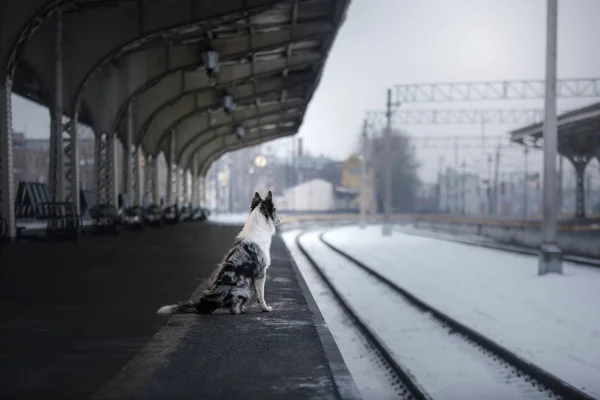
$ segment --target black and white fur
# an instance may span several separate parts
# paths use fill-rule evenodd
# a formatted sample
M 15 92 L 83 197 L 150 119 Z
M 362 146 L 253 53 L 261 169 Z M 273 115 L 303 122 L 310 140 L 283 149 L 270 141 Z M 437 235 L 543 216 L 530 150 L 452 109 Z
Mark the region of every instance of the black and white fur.
M 273 203 L 271 190 L 263 200 L 257 192 L 252 200 L 250 213 L 242 230 L 237 236 L 233 246 L 223 261 L 211 276 L 209 286 L 205 289 L 197 302 L 188 302 L 160 307 L 157 314 L 190 313 L 210 314 L 219 309 L 228 309 L 233 315 L 247 312 L 246 305 L 252 296 L 253 286 L 256 293 L 256 297 L 261 310 L 265 312 L 272 312 L 272 307 L 268 306 L 264 298 L 264 292 L 267 269 L 270 265 L 270 250 L 271 240 L 276 231 L 276 226 L 280 221 Z

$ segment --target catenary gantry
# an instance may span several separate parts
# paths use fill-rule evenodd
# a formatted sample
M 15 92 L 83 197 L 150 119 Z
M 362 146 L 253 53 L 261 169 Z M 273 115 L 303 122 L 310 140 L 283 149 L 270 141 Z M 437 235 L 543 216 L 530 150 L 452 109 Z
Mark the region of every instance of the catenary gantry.
M 52 121 L 51 142 L 50 185 L 56 199 L 78 203 L 77 123 L 82 122 L 92 127 L 97 136 L 96 181 L 98 196 L 108 203 L 115 201 L 114 139 L 119 138 L 126 150 L 124 179 L 133 199 L 139 201 L 141 196 L 140 159 L 145 155 L 151 181 L 158 154 L 165 153 L 170 177 L 176 177 L 185 169 L 197 177 L 203 177 L 211 162 L 227 151 L 296 133 L 302 121 L 308 104 L 319 82 L 330 47 L 343 20 L 350 0 L 77 0 L 63 1 L 26 0 L 20 1 L 0 0 L 0 215 L 9 222 L 14 237 L 10 92 L 15 92 L 49 107 Z M 223 106 L 225 96 L 229 96 L 236 108 L 226 110 Z M 215 52 L 219 57 L 214 69 L 211 65 Z M 157 187 L 151 182 L 145 182 L 146 188 Z

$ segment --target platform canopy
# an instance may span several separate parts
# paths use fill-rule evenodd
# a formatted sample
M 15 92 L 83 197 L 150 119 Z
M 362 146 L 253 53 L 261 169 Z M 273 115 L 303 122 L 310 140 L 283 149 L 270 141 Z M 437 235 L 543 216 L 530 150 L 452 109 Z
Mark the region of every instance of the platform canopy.
M 174 162 L 185 168 L 190 166 L 193 158 L 200 171 L 217 154 L 248 145 L 296 133 L 303 120 L 306 109 L 319 83 L 326 59 L 338 30 L 344 19 L 350 0 L 151 0 L 135 1 L 89 0 L 56 1 L 28 0 L 20 1 L 0 0 L 0 23 L 3 27 L 0 37 L 0 63 L 14 79 L 13 91 L 47 106 L 52 107 L 56 87 L 54 54 L 60 10 L 62 16 L 63 108 L 67 116 L 79 115 L 80 120 L 92 126 L 96 134 L 115 131 L 122 140 L 129 127 L 133 126 L 132 145 L 140 145 L 148 156 L 164 151 L 167 158 L 174 153 Z M 207 68 L 208 51 L 219 64 L 210 74 Z M 225 95 L 230 95 L 234 107 L 232 112 L 225 112 L 223 104 Z M 166 151 L 172 142 L 168 139 L 173 132 L 175 137 L 174 152 Z M 126 118 L 129 110 L 134 120 Z
M 575 157 L 600 157 L 600 103 L 594 103 L 594 104 L 578 109 L 564 113 L 558 116 L 558 149 L 559 153 L 571 159 Z M 510 132 L 511 137 L 511 141 L 533 147 L 541 147 L 539 142 L 543 137 L 543 123 L 537 123 Z

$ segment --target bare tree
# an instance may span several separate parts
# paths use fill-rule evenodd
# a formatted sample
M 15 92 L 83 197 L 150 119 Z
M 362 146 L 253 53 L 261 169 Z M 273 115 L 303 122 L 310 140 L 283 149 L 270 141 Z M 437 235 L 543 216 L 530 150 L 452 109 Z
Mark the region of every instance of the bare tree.
M 392 185 L 392 207 L 394 212 L 412 212 L 415 208 L 416 197 L 420 182 L 418 176 L 418 170 L 421 166 L 416 158 L 416 151 L 409 138 L 404 132 L 396 130 L 392 132 L 391 142 L 392 150 L 394 155 L 393 162 Z M 376 192 L 376 201 L 378 210 L 383 210 L 383 164 L 378 161 L 383 159 L 384 140 L 382 135 L 380 134 L 375 137 L 370 139 L 374 169 Z

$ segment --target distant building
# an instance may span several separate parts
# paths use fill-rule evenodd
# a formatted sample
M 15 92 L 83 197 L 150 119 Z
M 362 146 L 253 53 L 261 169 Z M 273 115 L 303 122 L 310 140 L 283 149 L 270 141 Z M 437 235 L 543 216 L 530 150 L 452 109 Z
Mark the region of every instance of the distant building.
M 14 132 L 13 135 L 13 158 L 14 178 L 15 186 L 19 181 L 40 182 L 47 182 L 48 177 L 49 149 L 49 139 L 27 139 L 23 133 Z
M 352 211 L 357 211 L 356 200 L 359 194 L 358 190 L 336 185 L 323 179 L 317 178 L 284 190 L 283 196 L 279 197 L 279 209 L 287 211 L 310 212 Z
M 352 189 L 358 193 L 358 194 L 351 207 L 358 209 L 360 208 L 361 198 L 362 169 L 361 168 L 362 161 L 359 155 L 354 154 L 342 163 L 342 169 L 341 186 Z M 365 195 L 367 200 L 366 203 L 366 209 L 367 213 L 371 213 L 375 212 L 375 200 L 373 172 L 372 168 L 367 168 L 367 178 L 366 191 Z
M 467 173 L 463 174 L 452 168 L 448 168 L 445 174 L 440 175 L 440 182 L 439 211 L 448 213 L 470 215 L 482 215 L 486 213 L 488 200 L 487 195 L 487 185 L 482 184 L 481 179 L 478 174 Z
M 417 190 L 415 206 L 415 211 L 418 212 L 427 213 L 440 211 L 439 204 L 439 188 L 438 184 L 432 183 L 422 183 Z

